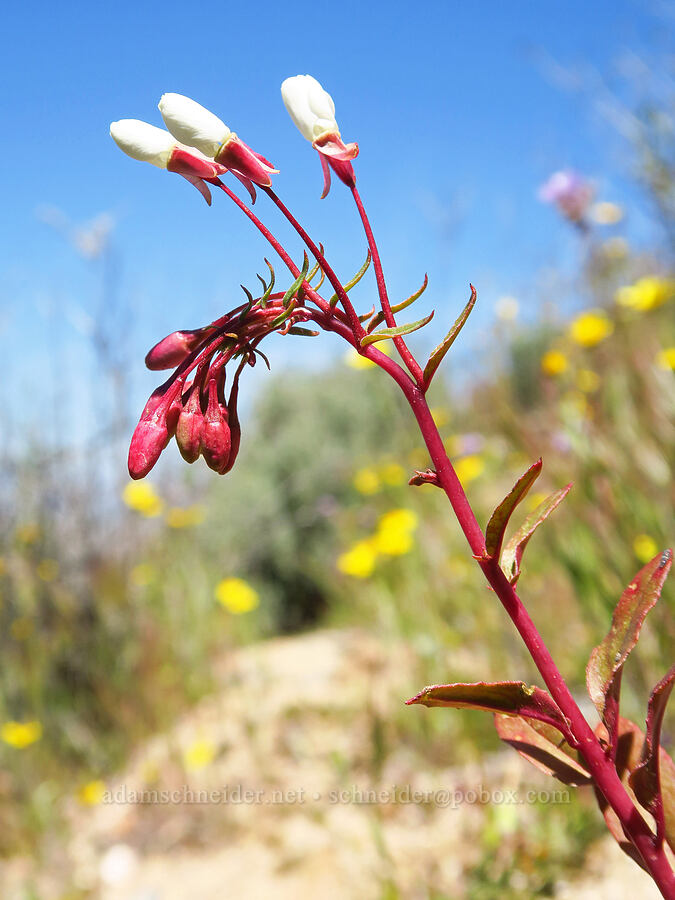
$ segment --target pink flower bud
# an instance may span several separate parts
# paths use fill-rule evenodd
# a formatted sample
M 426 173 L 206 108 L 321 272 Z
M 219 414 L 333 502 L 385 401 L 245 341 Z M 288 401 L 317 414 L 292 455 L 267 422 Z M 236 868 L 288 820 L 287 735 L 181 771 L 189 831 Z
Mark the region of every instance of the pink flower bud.
M 201 450 L 205 460 L 210 468 L 221 474 L 225 471 L 229 461 L 231 445 L 230 429 L 227 420 L 227 410 L 224 410 L 218 398 L 218 383 L 217 378 L 210 378 L 208 386 L 208 403 L 204 418 L 204 422 L 201 434 Z
M 145 358 L 146 367 L 151 370 L 163 370 L 177 367 L 194 350 L 201 341 L 208 329 L 196 329 L 198 330 L 177 331 L 167 336 L 150 349 Z
M 167 445 L 174 430 L 177 419 L 175 408 L 176 401 L 180 402 L 183 379 L 171 379 L 155 390 L 147 402 L 131 439 L 128 457 L 128 467 L 130 476 L 135 480 L 145 477 L 154 466 Z
M 219 149 L 215 158 L 217 162 L 229 169 L 235 174 L 249 180 L 255 184 L 265 187 L 269 187 L 273 184 L 270 175 L 278 172 L 267 159 L 254 151 L 242 141 L 238 137 L 235 133 L 231 133 Z
M 199 379 L 196 379 L 190 391 L 188 399 L 180 413 L 177 423 L 175 435 L 177 444 L 182 457 L 189 463 L 193 463 L 200 457 L 200 442 L 204 419 L 201 407 Z
M 231 441 L 229 458 L 226 466 L 220 474 L 225 474 L 231 470 L 236 460 L 240 446 L 241 432 L 237 409 L 238 385 L 238 377 L 236 376 L 230 395 L 228 406 L 228 421 Z

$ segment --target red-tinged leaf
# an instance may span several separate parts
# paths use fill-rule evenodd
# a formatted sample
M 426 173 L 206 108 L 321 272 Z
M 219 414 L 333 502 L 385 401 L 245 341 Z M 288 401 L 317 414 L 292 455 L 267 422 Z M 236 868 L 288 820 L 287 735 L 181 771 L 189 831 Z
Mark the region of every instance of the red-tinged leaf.
M 615 765 L 618 774 L 627 792 L 637 811 L 647 823 L 651 827 L 648 819 L 642 810 L 639 802 L 629 783 L 629 776 L 639 763 L 644 736 L 640 728 L 632 721 L 619 717 L 617 721 L 617 733 Z M 597 803 L 604 817 L 608 829 L 622 850 L 641 867 L 645 868 L 642 858 L 634 846 L 626 837 L 619 819 L 598 789 L 594 789 Z M 605 744 L 609 745 L 609 732 L 601 722 L 595 730 L 596 735 Z
M 463 327 L 476 302 L 476 291 L 473 285 L 471 285 L 471 294 L 470 299 L 444 339 L 432 352 L 426 365 L 424 370 L 423 377 L 425 388 L 428 388 L 432 380 L 437 369 Z
M 526 547 L 537 528 L 541 525 L 562 501 L 572 487 L 571 483 L 548 496 L 526 519 L 507 544 L 501 557 L 501 567 L 511 584 L 515 584 L 520 576 L 522 558 Z
M 540 458 L 519 478 L 511 491 L 493 512 L 486 529 L 486 551 L 489 556 L 498 558 L 501 550 L 504 534 L 511 515 L 518 504 L 522 501 L 541 472 L 542 466 L 542 459 Z
M 576 752 L 561 738 L 557 729 L 544 723 L 505 715 L 495 714 L 495 727 L 500 738 L 517 750 L 520 755 L 546 774 L 553 776 L 565 784 L 571 786 L 579 786 L 591 783 L 590 774 Z
M 289 328 L 288 334 L 299 336 L 305 336 L 314 337 L 319 335 L 320 331 L 309 329 L 299 326 L 293 326 Z
M 409 334 L 420 329 L 430 322 L 434 315 L 434 310 L 429 315 L 422 319 L 415 322 L 395 327 L 383 329 L 366 335 L 361 339 L 360 344 L 364 347 L 379 341 Z
M 672 562 L 672 551 L 667 551 L 655 558 L 642 568 L 624 591 L 615 609 L 610 629 L 603 640 L 591 653 L 586 671 L 587 690 L 604 722 L 609 699 L 609 711 L 614 721 L 607 723 L 611 734 L 617 717 L 619 680 L 625 662 L 638 640 L 642 625 L 649 610 L 655 605 Z
M 429 467 L 426 471 L 416 470 L 409 480 L 408 484 L 412 486 L 420 486 L 424 484 L 431 484 L 440 487 L 437 473 Z
M 419 694 L 407 701 L 407 705 L 420 704 L 429 707 L 473 708 L 536 720 L 552 725 L 564 733 L 568 730 L 568 723 L 555 702 L 547 692 L 535 686 L 528 686 L 522 682 L 507 681 L 498 682 L 458 683 L 425 687 Z
M 428 275 L 425 273 L 423 284 L 419 289 L 403 301 L 391 307 L 391 312 L 395 314 L 401 311 L 414 303 L 425 291 L 428 284 Z M 378 325 L 385 321 L 384 313 L 380 310 L 369 323 L 367 329 L 368 333 L 372 332 Z
M 630 774 L 629 782 L 641 804 L 651 812 L 657 822 L 657 834 L 666 838 L 670 847 L 675 850 L 675 764 L 672 759 L 660 745 L 661 729 L 666 706 L 675 682 L 675 665 L 654 688 L 649 698 L 645 738 L 639 763 Z

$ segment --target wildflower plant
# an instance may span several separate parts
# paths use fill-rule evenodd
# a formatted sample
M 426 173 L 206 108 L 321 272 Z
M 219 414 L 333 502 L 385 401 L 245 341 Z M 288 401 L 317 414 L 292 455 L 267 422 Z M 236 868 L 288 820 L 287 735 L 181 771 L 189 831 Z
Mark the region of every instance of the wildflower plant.
M 620 715 L 620 692 L 624 665 L 636 645 L 647 613 L 656 604 L 672 561 L 672 551 L 657 552 L 635 576 L 618 601 L 607 636 L 592 650 L 587 668 L 587 687 L 600 721 L 595 726 L 585 718 L 518 593 L 524 554 L 534 533 L 567 497 L 571 483 L 542 500 L 506 539 L 510 521 L 541 473 L 543 460 L 535 460 L 493 512 L 483 532 L 461 485 L 472 479 L 468 469 L 461 478 L 450 460 L 425 396 L 440 366 L 477 302 L 475 288 L 445 337 L 422 366 L 412 353 L 406 339 L 428 323 L 433 315 L 401 325 L 396 317 L 421 296 L 428 281 L 404 301 L 392 305 L 373 230 L 355 182 L 358 145 L 342 141 L 331 96 L 308 74 L 285 79 L 281 95 L 293 121 L 318 154 L 323 174 L 323 197 L 328 195 L 333 174 L 350 190 L 369 247 L 362 268 L 344 283 L 328 263 L 323 247 L 308 234 L 272 187 L 277 171 L 267 159 L 247 145 L 215 115 L 181 94 L 164 94 L 159 105 L 168 131 L 132 119 L 111 124 L 111 136 L 128 155 L 182 175 L 212 204 L 211 188 L 221 191 L 265 238 L 290 274 L 281 283 L 270 261 L 257 297 L 244 287 L 245 301 L 199 329 L 178 330 L 157 343 L 145 357 L 151 370 L 174 370 L 149 398 L 130 442 L 129 471 L 133 480 L 147 476 L 173 437 L 183 458 L 191 464 L 201 458 L 220 475 L 232 470 L 241 438 L 237 407 L 240 378 L 261 359 L 270 366 L 260 346 L 269 334 L 316 337 L 324 330 L 338 335 L 348 344 L 353 358 L 381 368 L 402 390 L 426 445 L 432 465 L 411 474 L 409 485 L 431 485 L 445 492 L 478 567 L 515 626 L 547 688 L 516 681 L 461 683 L 428 686 L 407 702 L 413 706 L 470 708 L 492 712 L 498 736 L 535 766 L 570 786 L 592 785 L 608 828 L 622 849 L 649 873 L 665 897 L 675 900 L 675 876 L 671 863 L 675 845 L 675 763 L 660 745 L 664 713 L 675 679 L 675 665 L 654 688 L 648 701 L 645 731 Z M 344 572 L 367 578 L 379 553 L 406 553 L 416 522 L 409 510 L 399 509 L 379 522 L 377 534 L 352 548 L 338 563 Z M 582 224 L 593 190 L 572 173 L 558 173 L 541 193 L 576 224 Z M 297 263 L 252 209 L 260 190 L 300 236 L 307 250 Z M 218 585 L 217 599 L 235 614 L 256 605 L 258 596 L 235 578 Z M 572 339 L 586 347 L 606 338 L 610 326 L 602 313 L 591 312 L 573 327 Z M 363 313 L 353 306 L 349 293 L 373 264 L 379 307 Z M 249 207 L 223 179 L 231 174 L 244 185 L 252 201 Z M 563 370 L 561 359 L 549 359 L 551 375 Z M 381 349 L 392 343 L 400 359 Z M 139 509 L 139 498 L 130 496 L 129 503 Z M 320 292 L 325 282 L 332 293 Z

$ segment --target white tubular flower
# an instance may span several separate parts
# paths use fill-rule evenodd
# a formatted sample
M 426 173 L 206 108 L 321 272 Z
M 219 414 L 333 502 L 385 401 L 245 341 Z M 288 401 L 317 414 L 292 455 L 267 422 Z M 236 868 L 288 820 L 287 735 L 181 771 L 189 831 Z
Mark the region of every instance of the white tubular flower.
M 186 145 L 197 148 L 207 157 L 215 157 L 219 149 L 231 135 L 230 129 L 215 115 L 195 101 L 183 95 L 175 93 L 166 93 L 160 98 L 159 109 L 167 128 L 176 139 Z
M 281 87 L 282 98 L 288 112 L 296 126 L 304 137 L 312 143 L 323 136 L 329 134 L 339 135 L 339 129 L 335 117 L 335 108 L 333 100 L 316 79 L 309 75 L 297 75 L 284 80 Z
M 110 135 L 123 152 L 136 160 L 148 162 L 160 168 L 166 169 L 176 145 L 175 139 L 166 131 L 143 121 L 135 119 L 123 119 L 110 124 Z

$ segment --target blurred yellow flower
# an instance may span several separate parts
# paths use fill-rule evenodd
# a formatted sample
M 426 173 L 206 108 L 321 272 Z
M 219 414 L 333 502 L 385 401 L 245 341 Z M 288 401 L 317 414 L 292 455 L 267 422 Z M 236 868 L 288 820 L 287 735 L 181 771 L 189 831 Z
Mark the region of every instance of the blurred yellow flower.
M 371 467 L 365 467 L 356 472 L 353 479 L 353 485 L 358 492 L 364 495 L 369 496 L 377 493 L 380 488 L 380 479 L 375 469 Z
M 559 350 L 550 350 L 545 353 L 541 359 L 541 369 L 546 375 L 555 376 L 562 374 L 567 370 L 569 364 L 567 356 Z
M 601 225 L 611 225 L 616 224 L 623 219 L 623 209 L 617 204 L 605 201 L 596 203 L 591 207 L 590 214 L 592 220 Z
M 191 527 L 200 524 L 205 519 L 205 508 L 199 504 L 184 508 L 178 507 L 173 507 L 169 509 L 166 515 L 166 520 L 169 527 L 176 529 Z
M 58 577 L 59 571 L 59 565 L 57 561 L 53 559 L 44 559 L 36 566 L 36 575 L 42 580 L 46 582 L 52 582 Z
M 413 546 L 412 532 L 417 528 L 418 518 L 415 512 L 404 508 L 392 510 L 382 515 L 379 520 L 377 530 L 373 540 L 375 550 L 381 554 L 395 556 L 404 554 L 410 551 Z
M 407 479 L 405 470 L 400 464 L 393 462 L 386 463 L 380 468 L 379 473 L 381 478 L 384 483 L 390 486 L 397 486 L 405 483 Z
M 484 460 L 479 455 L 469 455 L 460 459 L 454 463 L 454 468 L 459 479 L 462 484 L 467 483 L 479 477 L 484 470 L 485 466 Z
M 131 569 L 129 577 L 132 584 L 141 587 L 149 585 L 156 579 L 157 575 L 155 567 L 148 563 L 139 563 Z
M 123 500 L 126 505 L 132 509 L 147 517 L 156 517 L 162 512 L 163 506 L 163 502 L 151 484 L 144 481 L 133 481 L 125 486 L 123 493 Z
M 13 639 L 17 641 L 22 641 L 26 640 L 32 636 L 35 630 L 35 625 L 34 620 L 26 616 L 22 616 L 15 619 L 10 626 L 10 633 Z
M 615 330 L 612 322 L 604 311 L 597 309 L 584 312 L 572 321 L 569 330 L 570 337 L 576 343 L 584 347 L 591 347 L 595 346 L 608 337 Z
M 80 803 L 84 805 L 93 806 L 100 804 L 104 797 L 106 786 L 102 780 L 97 779 L 89 782 L 80 787 L 77 793 L 77 797 Z
M 655 557 L 659 551 L 658 546 L 653 538 L 646 534 L 638 534 L 633 541 L 633 549 L 635 554 L 639 561 L 645 564 Z
M 0 739 L 8 745 L 17 749 L 22 749 L 38 741 L 42 736 L 42 727 L 39 721 L 34 720 L 25 722 L 8 721 L 3 724 L 0 729 Z
M 630 285 L 623 286 L 615 293 L 615 300 L 620 305 L 641 312 L 649 311 L 661 305 L 675 296 L 675 279 L 663 278 L 656 276 L 647 276 Z
M 245 580 L 235 577 L 222 579 L 215 587 L 214 594 L 219 603 L 231 613 L 237 615 L 244 614 L 252 611 L 259 606 L 259 595 Z
M 16 536 L 18 541 L 25 544 L 33 544 L 40 538 L 40 530 L 38 525 L 34 523 L 26 523 L 19 526 L 16 531 Z
M 661 350 L 657 355 L 656 362 L 659 367 L 668 370 L 675 370 L 675 346 Z
M 366 578 L 371 575 L 374 569 L 377 555 L 377 551 L 372 540 L 368 539 L 355 543 L 351 549 L 339 556 L 337 560 L 337 568 L 345 574 L 360 578 Z
M 197 771 L 206 767 L 214 760 L 217 750 L 217 748 L 214 742 L 205 738 L 196 740 L 183 751 L 183 759 L 184 765 L 187 771 Z
M 577 387 L 582 391 L 586 393 L 591 393 L 595 391 L 599 388 L 601 381 L 600 376 L 595 371 L 588 369 L 581 369 L 577 372 L 576 379 Z
M 412 531 L 417 528 L 419 520 L 417 514 L 412 510 L 404 508 L 399 508 L 388 511 L 379 517 L 378 524 L 378 531 L 391 530 L 397 530 Z
M 359 370 L 367 369 L 375 367 L 375 363 L 358 353 L 355 349 L 351 349 L 344 355 L 344 362 L 350 367 Z M 378 342 L 377 348 L 387 356 L 391 356 L 391 350 L 385 342 Z

